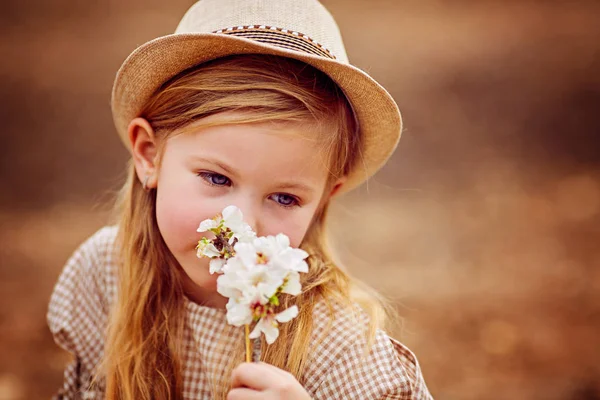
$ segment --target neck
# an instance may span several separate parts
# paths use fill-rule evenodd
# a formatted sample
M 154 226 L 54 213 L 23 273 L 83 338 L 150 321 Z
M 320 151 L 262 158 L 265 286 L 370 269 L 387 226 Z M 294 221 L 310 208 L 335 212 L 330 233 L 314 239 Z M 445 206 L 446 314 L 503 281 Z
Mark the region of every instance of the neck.
M 203 306 L 220 309 L 225 309 L 228 299 L 220 294 L 215 290 L 203 288 L 196 284 L 183 271 L 183 287 L 185 295 L 192 301 L 197 304 Z

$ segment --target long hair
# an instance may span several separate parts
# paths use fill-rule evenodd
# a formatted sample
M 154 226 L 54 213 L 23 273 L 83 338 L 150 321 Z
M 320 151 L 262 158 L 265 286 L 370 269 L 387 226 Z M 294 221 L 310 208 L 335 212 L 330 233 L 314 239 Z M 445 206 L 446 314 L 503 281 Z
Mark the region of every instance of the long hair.
M 346 272 L 339 264 L 334 262 L 326 241 L 325 224 L 329 205 L 328 194 L 337 179 L 359 165 L 361 138 L 351 107 L 341 90 L 326 74 L 301 62 L 281 57 L 258 55 L 237 55 L 212 61 L 182 72 L 163 85 L 146 105 L 141 115 L 148 120 L 155 132 L 160 160 L 162 144 L 175 132 L 183 132 L 192 122 L 201 124 L 203 117 L 234 110 L 235 119 L 225 123 L 286 122 L 310 123 L 319 126 L 321 146 L 328 162 L 329 178 L 322 202 L 313 219 L 301 245 L 309 254 L 309 272 L 302 275 L 302 293 L 295 297 L 288 296 L 281 299 L 284 306 L 298 305 L 299 315 L 291 321 L 281 326 L 279 339 L 269 347 L 261 338 L 261 360 L 288 371 L 303 383 L 303 374 L 308 358 L 314 305 L 321 300 L 330 305 L 333 300 L 351 310 L 357 302 L 369 316 L 369 324 L 365 331 L 368 348 L 372 343 L 376 330 L 383 327 L 392 308 L 380 294 Z M 183 386 L 181 366 L 184 308 L 184 293 L 180 277 L 183 271 L 167 247 L 159 232 L 156 219 L 156 190 L 143 191 L 132 164 L 117 203 L 119 222 L 118 246 L 119 252 L 119 289 L 116 302 L 110 314 L 109 327 L 102 367 L 106 380 L 107 399 L 181 399 Z M 233 368 L 243 360 L 243 340 L 220 379 L 211 385 L 215 398 L 224 399 L 229 389 L 229 377 Z

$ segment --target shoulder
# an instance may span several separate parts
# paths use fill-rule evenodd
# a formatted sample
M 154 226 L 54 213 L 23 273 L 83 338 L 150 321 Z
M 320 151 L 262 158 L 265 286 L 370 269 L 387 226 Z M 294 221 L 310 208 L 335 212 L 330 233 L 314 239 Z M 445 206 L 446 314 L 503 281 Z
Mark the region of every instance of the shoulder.
M 74 252 L 66 263 L 58 279 L 53 295 L 63 295 L 67 296 L 74 295 L 74 291 L 83 289 L 94 292 L 98 291 L 105 294 L 103 301 L 109 301 L 110 290 L 115 284 L 114 264 L 116 259 L 115 254 L 115 243 L 118 228 L 115 226 L 105 226 L 97 231 L 81 244 Z
M 61 346 L 74 353 L 82 344 L 80 339 L 94 336 L 87 331 L 96 330 L 101 331 L 105 323 L 111 301 L 116 292 L 115 241 L 118 227 L 108 226 L 100 229 L 80 245 L 74 252 L 66 263 L 54 287 L 50 300 L 47 316 L 48 325 L 56 340 Z
M 115 224 L 115 226 L 106 226 L 101 228 L 84 241 L 75 251 L 72 256 L 76 258 L 78 257 L 83 258 L 96 264 L 112 257 L 115 249 L 115 244 L 118 228 Z
M 343 352 L 346 347 L 358 343 L 365 334 L 365 328 L 369 321 L 367 314 L 357 305 L 350 307 L 335 301 L 328 302 L 321 300 L 315 306 L 313 312 L 313 330 L 312 334 L 313 348 L 321 350 L 320 352 L 334 355 Z
M 331 308 L 324 303 L 318 303 L 315 307 L 312 351 L 313 355 L 307 371 L 306 384 L 314 398 L 353 398 L 392 399 L 430 399 L 431 397 L 424 382 L 416 357 L 407 347 L 380 329 L 376 331 L 370 347 L 366 330 L 369 320 L 367 313 L 358 306 L 348 307 L 335 303 L 331 303 Z

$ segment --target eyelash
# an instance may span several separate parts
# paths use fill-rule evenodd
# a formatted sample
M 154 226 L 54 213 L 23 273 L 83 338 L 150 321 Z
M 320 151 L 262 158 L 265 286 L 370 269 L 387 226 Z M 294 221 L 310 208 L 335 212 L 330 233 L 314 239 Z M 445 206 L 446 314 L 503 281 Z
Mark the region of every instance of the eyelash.
M 231 186 L 231 180 L 225 176 L 221 174 L 216 173 L 212 172 L 202 171 L 196 174 L 201 177 L 208 185 L 215 187 Z M 286 196 L 292 199 L 292 203 L 288 205 L 282 204 L 276 201 L 278 205 L 284 208 L 292 208 L 300 206 L 300 202 L 297 197 L 290 194 L 282 193 L 276 193 L 276 195 L 282 196 L 280 195 Z M 211 179 L 215 177 L 221 177 L 226 179 L 228 183 L 224 184 L 217 184 L 212 182 Z
M 220 174 L 210 172 L 202 171 L 203 172 L 198 172 L 197 175 L 204 179 L 206 183 L 212 186 L 220 187 L 224 186 L 228 186 L 232 185 L 230 179 Z M 212 177 L 222 177 L 227 179 L 228 184 L 216 184 L 210 181 Z

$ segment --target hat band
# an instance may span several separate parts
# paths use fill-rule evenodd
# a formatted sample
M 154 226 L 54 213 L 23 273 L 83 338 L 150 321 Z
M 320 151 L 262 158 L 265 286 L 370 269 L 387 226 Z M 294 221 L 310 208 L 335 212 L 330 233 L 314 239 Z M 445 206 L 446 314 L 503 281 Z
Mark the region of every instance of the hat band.
M 332 59 L 337 58 L 326 48 L 306 35 L 295 31 L 286 30 L 281 28 L 262 25 L 251 25 L 247 26 L 240 26 L 223 29 L 212 32 L 243 37 L 263 43 L 287 49 L 316 55 Z

